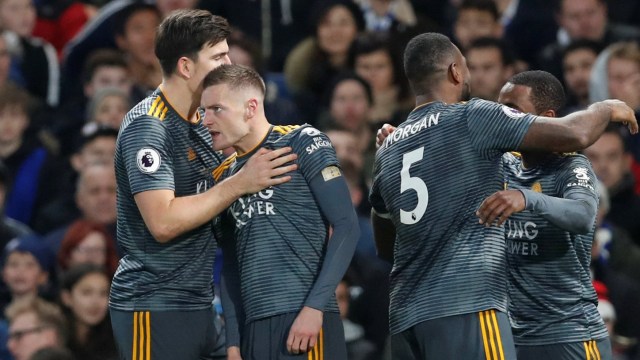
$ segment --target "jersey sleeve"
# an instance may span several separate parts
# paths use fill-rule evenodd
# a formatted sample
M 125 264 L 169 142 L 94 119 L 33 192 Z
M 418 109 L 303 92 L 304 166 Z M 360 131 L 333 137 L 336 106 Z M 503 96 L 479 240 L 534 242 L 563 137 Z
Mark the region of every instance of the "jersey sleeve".
M 125 165 L 132 194 L 153 190 L 166 189 L 175 190 L 172 153 L 173 145 L 169 132 L 162 122 L 146 115 L 136 119 L 123 130 L 120 137 L 121 154 Z
M 467 103 L 466 114 L 467 126 L 473 146 L 487 157 L 493 152 L 504 152 L 518 149 L 524 138 L 530 126 L 536 118 L 536 116 L 520 112 L 507 106 L 484 100 L 475 99 Z
M 587 158 L 582 155 L 567 155 L 569 156 L 558 173 L 556 184 L 559 188 L 557 190 L 559 194 L 562 194 L 562 197 L 566 198 L 573 193 L 579 193 L 597 199 L 598 195 L 595 186 L 596 186 L 595 182 L 596 176 Z
M 299 171 L 302 173 L 308 183 L 318 174 L 323 171 L 326 171 L 325 179 L 329 180 L 330 177 L 336 175 L 331 173 L 331 169 L 324 170 L 332 166 L 339 166 L 335 151 L 328 137 L 323 133 L 312 127 L 303 127 L 291 143 L 293 150 L 298 156 L 297 162 Z
M 371 188 L 369 195 L 369 201 L 375 213 L 379 216 L 385 218 L 389 218 L 390 216 L 382 197 L 379 185 L 380 181 L 379 180 L 382 172 L 380 164 L 380 159 L 376 154 L 373 170 L 373 180 Z

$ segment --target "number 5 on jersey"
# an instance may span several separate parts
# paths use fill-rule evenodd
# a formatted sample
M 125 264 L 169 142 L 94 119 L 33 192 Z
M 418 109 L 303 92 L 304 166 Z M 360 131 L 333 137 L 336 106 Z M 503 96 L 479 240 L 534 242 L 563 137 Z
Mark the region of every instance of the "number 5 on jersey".
M 418 198 L 416 206 L 413 210 L 409 211 L 400 210 L 400 219 L 401 223 L 409 225 L 415 224 L 421 220 L 427 208 L 429 196 L 427 187 L 424 181 L 418 177 L 412 177 L 409 172 L 411 165 L 422 160 L 423 158 L 424 146 L 403 155 L 403 166 L 400 172 L 401 180 L 401 194 L 408 190 L 414 190 Z

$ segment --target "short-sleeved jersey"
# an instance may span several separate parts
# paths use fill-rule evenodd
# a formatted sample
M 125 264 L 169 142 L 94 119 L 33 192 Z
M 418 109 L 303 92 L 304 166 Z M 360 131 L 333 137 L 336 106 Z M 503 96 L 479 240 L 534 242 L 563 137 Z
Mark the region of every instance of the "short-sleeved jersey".
M 310 181 L 327 167 L 338 166 L 338 161 L 330 141 L 323 133 L 308 125 L 298 126 L 273 126 L 263 141 L 252 151 L 241 156 L 232 156 L 213 174 L 216 179 L 234 174 L 241 168 L 255 151 L 261 147 L 275 149 L 290 146 L 297 155 L 298 170 L 291 173 L 291 181 L 264 190 L 258 193 L 245 196 L 233 203 L 227 214 L 235 226 L 234 237 L 239 270 L 242 300 L 246 323 L 275 315 L 301 310 L 322 266 L 328 238 L 328 224 L 317 204 L 309 185 Z M 338 312 L 336 300 L 333 296 L 324 310 L 331 312 Z M 328 178 L 335 175 L 326 170 L 322 175 Z
M 493 309 L 507 312 L 504 240 L 504 229 L 500 227 L 486 227 L 480 224 L 475 213 L 484 198 L 501 189 L 503 171 L 501 157 L 505 151 L 517 149 L 535 117 L 492 102 L 474 99 L 469 102 L 448 105 L 440 102 L 430 103 L 418 108 L 385 140 L 376 155 L 370 200 L 375 212 L 381 217 L 389 217 L 395 227 L 394 262 L 390 277 L 390 332 L 396 334 L 426 320 Z
M 194 195 L 205 191 L 212 186 L 210 171 L 219 165 L 221 160 L 213 150 L 210 135 L 200 121 L 193 123 L 181 118 L 159 89 L 135 106 L 125 117 L 116 143 L 115 166 L 117 185 L 117 240 L 124 253 L 113 280 L 110 297 L 110 307 L 121 311 L 147 310 L 198 310 L 210 307 L 213 299 L 212 280 L 212 265 L 216 246 L 210 222 L 187 232 L 164 244 L 155 240 L 146 226 L 134 199 L 134 195 L 143 191 L 165 189 L 174 191 L 176 197 Z
M 527 210 L 511 215 L 505 225 L 509 287 L 509 313 L 516 345 L 541 345 L 572 342 L 580 342 L 607 337 L 607 331 L 597 309 L 597 297 L 592 284 L 589 270 L 593 237 L 593 229 L 586 235 L 573 234 L 554 225 L 542 216 Z M 536 167 L 524 168 L 520 157 L 509 153 L 504 155 L 505 179 L 509 189 L 530 189 L 552 197 L 565 198 L 572 193 L 581 193 L 598 201 L 594 182 L 595 175 L 588 160 L 583 155 L 564 155 L 555 157 Z

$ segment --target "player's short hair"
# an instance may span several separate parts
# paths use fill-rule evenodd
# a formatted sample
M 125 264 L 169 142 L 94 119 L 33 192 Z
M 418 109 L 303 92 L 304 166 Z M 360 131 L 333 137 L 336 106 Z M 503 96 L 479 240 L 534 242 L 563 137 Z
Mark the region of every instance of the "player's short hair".
M 496 22 L 500 17 L 500 15 L 496 4 L 494 0 L 464 0 L 458 8 L 458 13 L 465 10 L 476 10 L 486 12 L 490 14 Z
M 411 39 L 407 45 L 404 52 L 404 68 L 406 76 L 415 95 L 422 95 L 430 91 L 431 88 L 442 80 L 446 76 L 449 64 L 453 61 L 455 55 L 456 47 L 447 36 L 437 33 L 430 32 L 418 35 Z
M 481 49 L 494 48 L 498 50 L 500 54 L 501 59 L 503 66 L 512 65 L 515 61 L 515 56 L 513 52 L 506 42 L 500 38 L 488 37 L 481 37 L 473 40 L 465 50 L 465 53 L 468 54 L 471 50 L 476 49 Z
M 536 70 L 522 72 L 515 75 L 508 80 L 508 83 L 530 87 L 531 89 L 531 101 L 538 113 L 541 113 L 547 110 L 553 110 L 557 112 L 565 103 L 565 95 L 563 87 L 559 80 L 551 74 L 545 71 Z
M 99 69 L 103 67 L 118 67 L 127 70 L 128 68 L 124 57 L 122 53 L 113 49 L 98 49 L 90 55 L 85 64 L 83 71 L 83 82 L 86 84 L 90 82 L 97 71 Z
M 232 89 L 253 88 L 260 91 L 263 96 L 266 91 L 265 83 L 258 73 L 254 70 L 245 66 L 233 64 L 223 64 L 210 72 L 205 78 L 203 82 L 203 88 L 223 84 L 227 84 Z
M 640 66 L 640 46 L 635 42 L 631 41 L 629 42 L 622 42 L 614 44 L 609 47 L 610 50 L 609 61 L 612 59 L 617 59 L 628 60 L 634 62 Z
M 584 49 L 589 50 L 593 52 L 597 55 L 602 51 L 602 47 L 599 43 L 592 40 L 586 39 L 578 39 L 571 42 L 563 51 L 562 59 L 563 59 L 569 54 L 575 51 Z
M 206 45 L 213 46 L 225 40 L 229 35 L 231 31 L 230 27 L 226 19 L 222 17 L 214 15 L 205 10 L 177 10 L 164 19 L 158 28 L 155 45 L 155 53 L 160 63 L 165 76 L 173 73 L 180 57 L 185 56 L 197 62 L 197 53 Z

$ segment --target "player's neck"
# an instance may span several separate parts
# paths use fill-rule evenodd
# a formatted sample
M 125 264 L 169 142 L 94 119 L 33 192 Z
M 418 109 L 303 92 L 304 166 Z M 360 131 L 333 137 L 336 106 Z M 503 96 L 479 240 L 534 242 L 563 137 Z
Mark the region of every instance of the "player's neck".
M 460 101 L 459 93 L 455 93 L 441 88 L 436 88 L 427 93 L 418 95 L 417 94 L 415 98 L 416 102 L 416 107 L 429 103 L 439 101 L 449 104 L 456 103 Z
M 193 121 L 196 117 L 196 113 L 199 105 L 199 94 L 195 94 L 189 87 L 187 83 L 179 79 L 174 76 L 174 77 L 165 78 L 160 86 L 162 92 L 176 112 L 177 111 L 180 116 L 189 121 Z
M 261 120 L 257 121 L 255 125 L 253 125 L 249 133 L 233 146 L 239 156 L 242 156 L 255 150 L 264 140 L 269 134 L 271 127 L 271 125 L 266 118 L 262 118 Z

